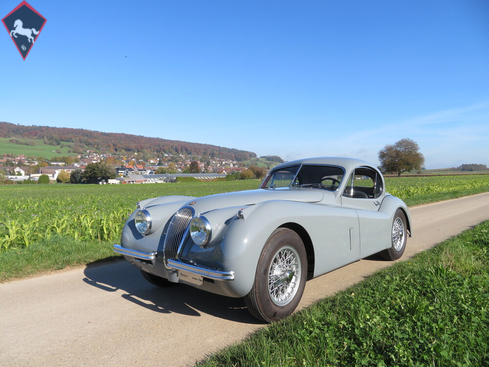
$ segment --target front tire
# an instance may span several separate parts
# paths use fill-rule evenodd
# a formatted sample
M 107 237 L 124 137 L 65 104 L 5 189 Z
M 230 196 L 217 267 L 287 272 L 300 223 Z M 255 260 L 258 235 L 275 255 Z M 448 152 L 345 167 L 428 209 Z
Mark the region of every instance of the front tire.
M 268 322 L 277 321 L 291 314 L 295 310 L 301 299 L 305 286 L 307 274 L 307 255 L 302 240 L 296 232 L 286 228 L 279 228 L 272 233 L 264 247 L 259 259 L 254 282 L 251 290 L 248 295 L 243 298 L 251 314 L 262 321 Z
M 392 224 L 391 235 L 391 247 L 381 252 L 381 254 L 384 259 L 393 261 L 399 259 L 403 254 L 405 250 L 407 241 L 407 222 L 405 214 L 403 210 L 398 209 L 395 214 L 394 219 Z

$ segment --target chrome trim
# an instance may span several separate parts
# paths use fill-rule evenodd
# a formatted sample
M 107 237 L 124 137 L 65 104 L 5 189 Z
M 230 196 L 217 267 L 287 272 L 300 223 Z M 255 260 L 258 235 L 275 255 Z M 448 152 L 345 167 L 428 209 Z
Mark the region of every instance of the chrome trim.
M 169 259 L 168 262 L 168 267 L 178 270 L 186 271 L 197 275 L 212 279 L 217 280 L 227 281 L 234 280 L 234 271 L 225 271 L 213 270 L 189 264 L 187 264 L 177 260 Z
M 167 260 L 176 257 L 177 259 L 181 252 L 184 244 L 189 234 L 189 224 L 195 215 L 195 211 L 192 207 L 184 206 L 177 211 L 171 218 L 169 224 L 165 237 L 163 246 L 164 262 L 167 266 Z M 190 210 L 190 214 L 186 212 Z
M 148 210 L 144 209 L 140 209 L 136 212 L 134 220 L 135 226 L 138 232 L 145 236 L 151 233 L 152 227 L 152 219 L 151 215 Z M 141 231 L 139 224 L 144 222 L 148 223 L 147 224 L 147 228 L 143 231 Z M 143 219 L 141 221 L 141 218 L 137 219 L 139 215 L 143 215 Z
M 138 259 L 147 260 L 155 260 L 157 256 L 156 252 L 147 253 L 134 250 L 128 249 L 114 243 L 113 248 L 114 252 L 127 256 L 130 256 Z
M 205 247 L 209 242 L 212 235 L 212 227 L 208 220 L 205 216 L 197 215 L 199 216 L 194 216 L 191 220 L 188 226 L 188 230 L 190 237 L 194 243 L 195 244 L 201 247 Z M 198 233 L 204 233 L 205 237 L 204 241 L 201 243 L 197 243 L 197 240 L 195 239 L 194 238 L 192 228 L 192 223 L 193 223 L 198 220 L 200 220 L 201 224 L 204 226 L 204 230 L 202 231 L 199 229 Z M 177 255 L 181 253 L 180 252 L 179 251 Z M 180 251 L 180 247 L 179 250 Z

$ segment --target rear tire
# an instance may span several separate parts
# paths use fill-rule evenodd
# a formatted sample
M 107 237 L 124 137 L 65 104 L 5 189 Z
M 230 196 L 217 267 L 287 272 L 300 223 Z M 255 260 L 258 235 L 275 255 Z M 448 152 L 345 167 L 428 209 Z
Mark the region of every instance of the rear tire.
M 260 256 L 252 289 L 244 299 L 250 313 L 257 318 L 268 323 L 282 319 L 291 314 L 296 308 L 300 301 L 304 290 L 307 277 L 307 255 L 302 240 L 296 232 L 286 228 L 279 228 L 272 233 L 264 247 Z
M 157 286 L 164 287 L 169 287 L 175 284 L 171 282 L 166 279 L 147 272 L 141 269 L 140 270 L 140 271 L 143 277 L 150 283 Z
M 384 259 L 393 261 L 399 259 L 403 254 L 405 250 L 407 241 L 407 222 L 405 214 L 403 210 L 398 209 L 395 214 L 392 226 L 391 233 L 391 247 L 381 252 L 381 255 Z

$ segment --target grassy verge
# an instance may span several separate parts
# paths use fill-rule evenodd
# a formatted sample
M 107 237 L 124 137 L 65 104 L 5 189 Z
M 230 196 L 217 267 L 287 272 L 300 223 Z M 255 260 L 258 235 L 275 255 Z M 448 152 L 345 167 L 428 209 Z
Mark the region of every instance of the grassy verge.
M 489 360 L 489 221 L 473 229 L 418 255 L 410 261 L 401 262 L 372 276 L 365 281 L 292 316 L 257 332 L 244 342 L 229 348 L 201 363 L 200 366 L 425 366 L 488 366 Z
M 26 277 L 43 273 L 54 270 L 59 270 L 71 266 L 75 266 L 84 265 L 102 259 L 111 260 L 115 258 L 122 258 L 122 256 L 115 256 L 112 248 L 113 242 L 95 242 L 77 241 L 67 236 L 54 236 L 49 239 L 38 242 L 28 247 L 20 249 L 14 249 L 6 252 L 0 253 L 0 262 L 1 266 L 0 277 L 0 282 L 22 277 Z

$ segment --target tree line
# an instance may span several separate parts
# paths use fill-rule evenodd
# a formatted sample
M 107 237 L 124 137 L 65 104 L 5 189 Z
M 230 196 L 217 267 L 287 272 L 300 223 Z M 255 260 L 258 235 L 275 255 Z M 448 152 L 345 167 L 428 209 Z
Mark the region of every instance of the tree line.
M 88 148 L 102 153 L 121 154 L 147 152 L 155 156 L 160 156 L 164 153 L 171 154 L 182 154 L 189 155 L 214 157 L 239 161 L 244 161 L 252 158 L 256 158 L 256 154 L 252 152 L 200 143 L 194 143 L 158 138 L 153 138 L 135 135 L 119 133 L 106 133 L 82 129 L 62 128 L 43 126 L 28 126 L 20 125 L 4 122 L 0 122 L 0 137 L 18 139 L 18 138 L 31 139 L 41 139 L 45 144 L 57 146 L 64 142 L 69 142 L 75 153 L 81 153 Z

